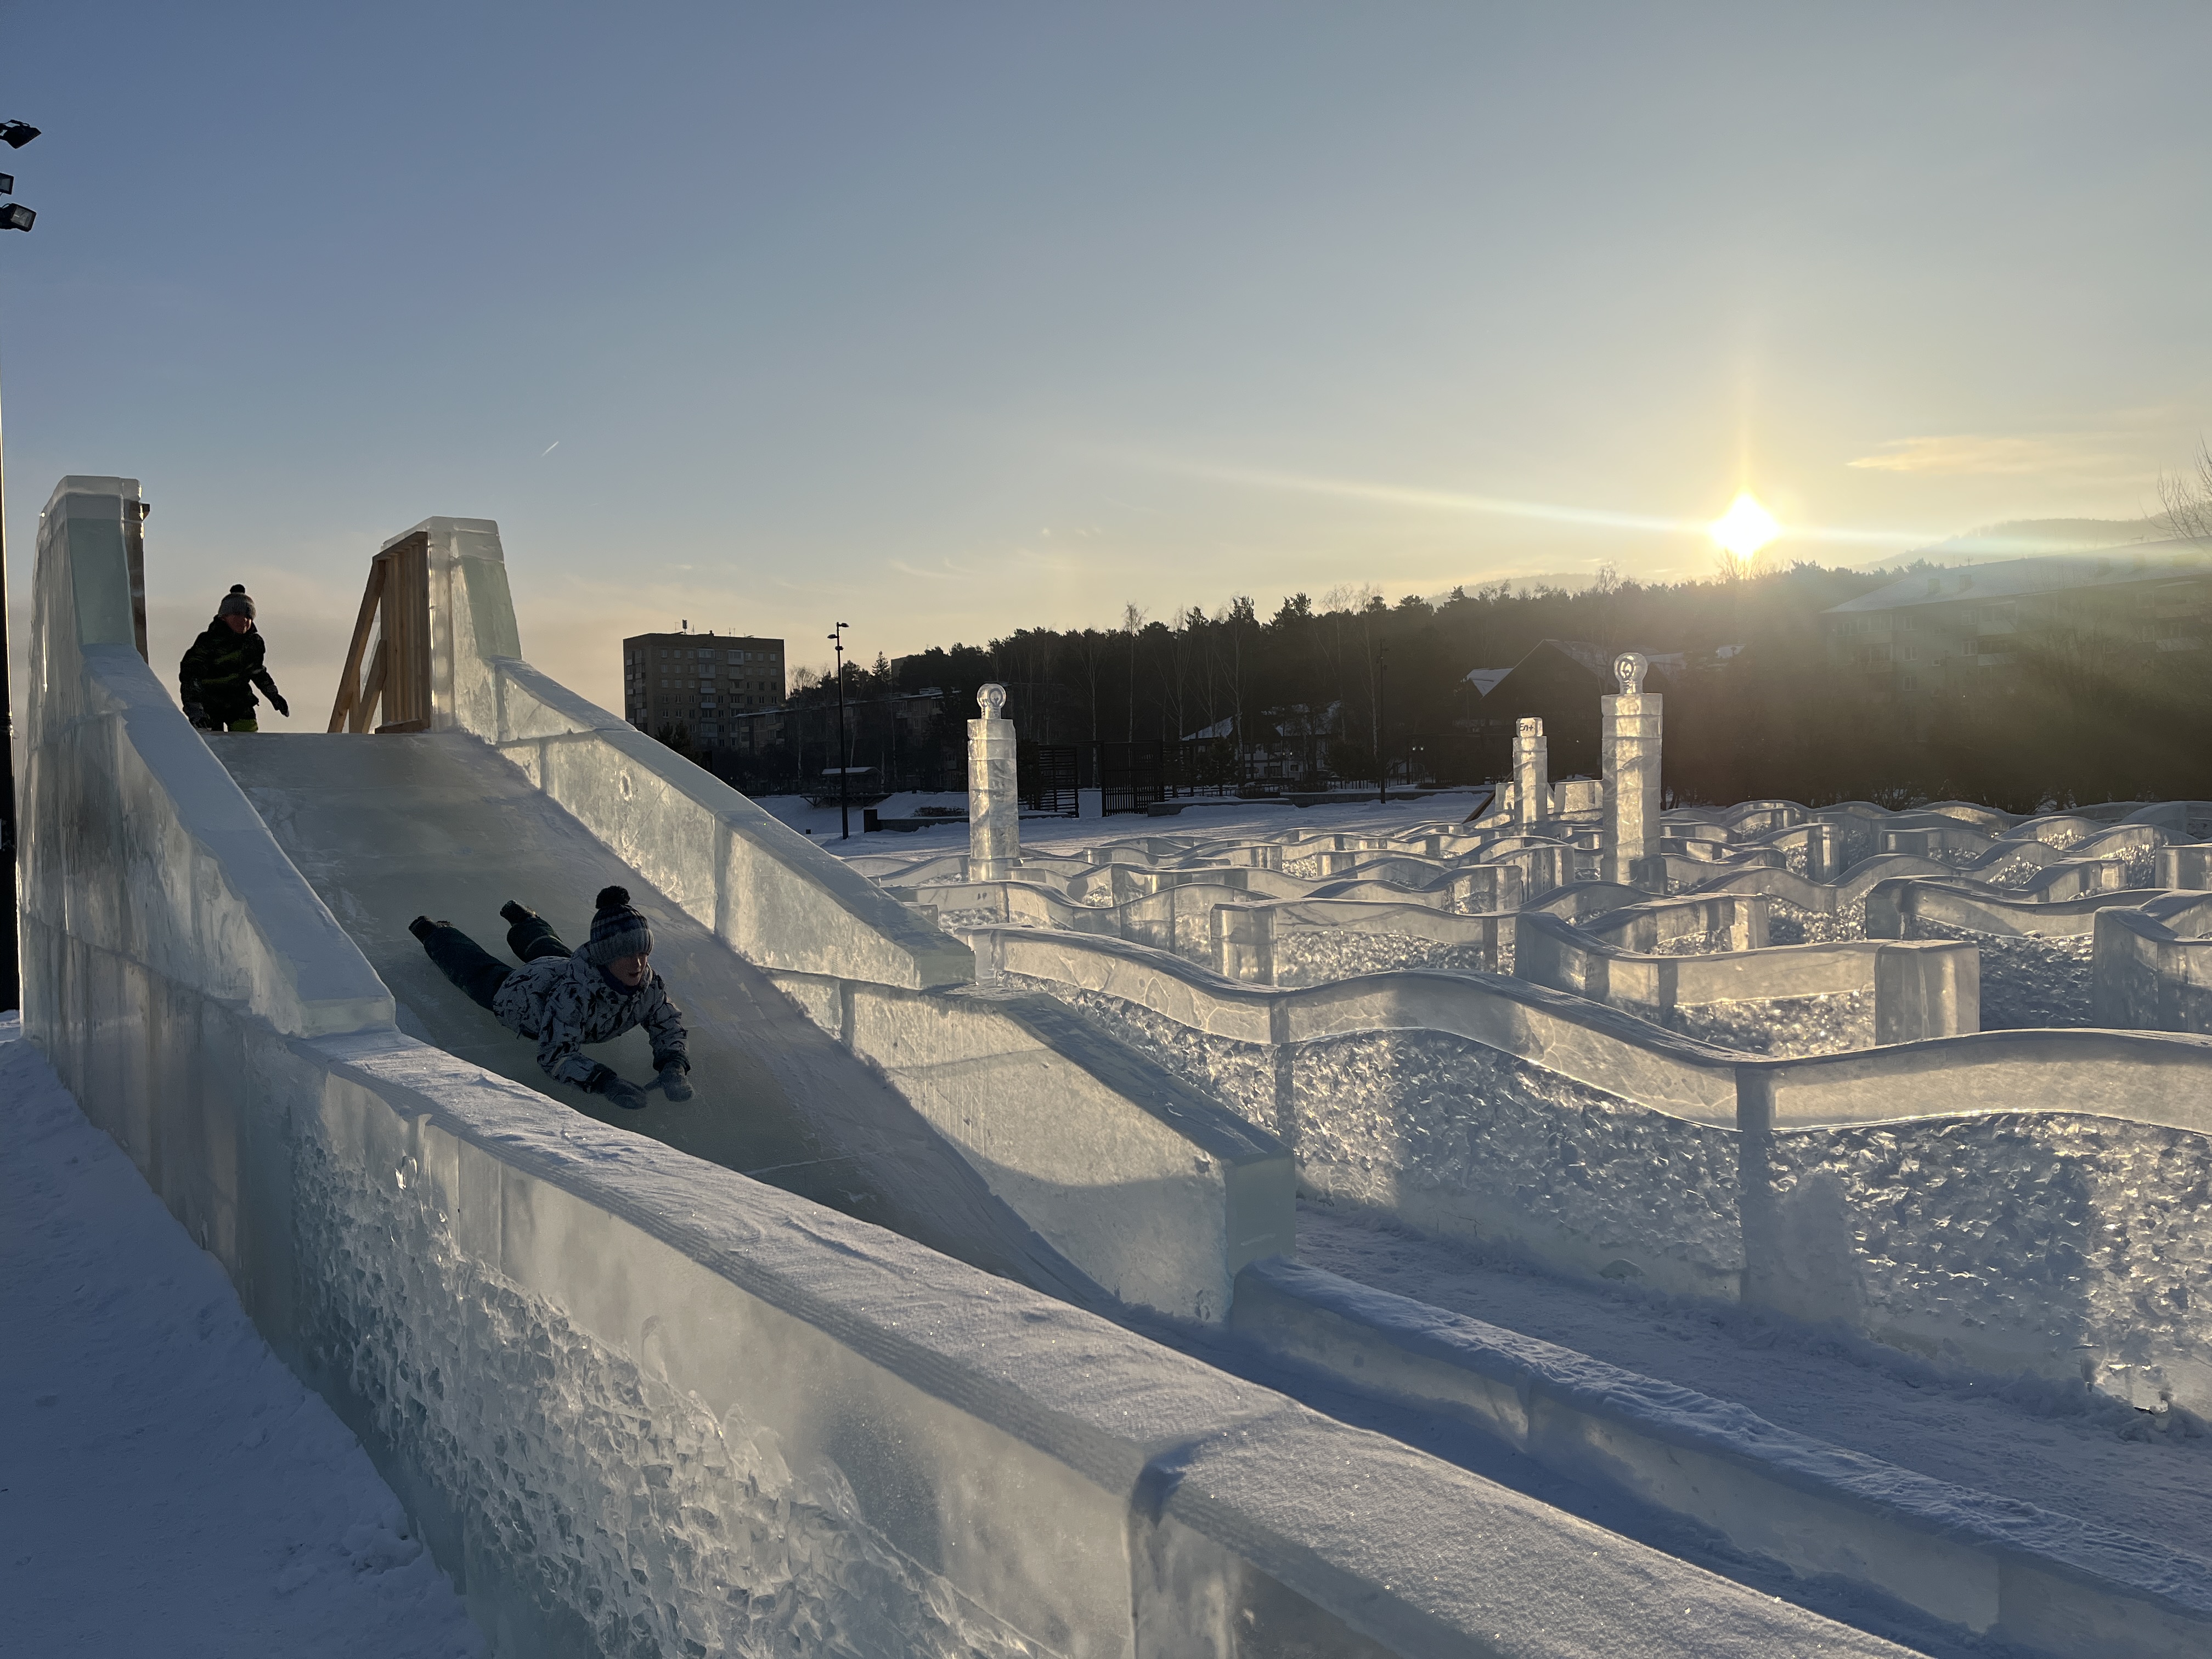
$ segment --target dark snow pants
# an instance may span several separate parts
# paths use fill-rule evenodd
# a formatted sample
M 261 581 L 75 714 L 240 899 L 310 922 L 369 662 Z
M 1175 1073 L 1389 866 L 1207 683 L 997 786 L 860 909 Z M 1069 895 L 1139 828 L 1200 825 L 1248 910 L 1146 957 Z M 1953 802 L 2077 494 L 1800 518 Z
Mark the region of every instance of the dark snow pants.
M 446 975 L 481 1006 L 492 1011 L 496 993 L 514 969 L 499 962 L 462 931 L 449 926 L 437 926 L 422 941 L 426 952 Z M 543 918 L 530 913 L 507 930 L 509 950 L 525 963 L 545 957 L 563 957 L 572 954 Z

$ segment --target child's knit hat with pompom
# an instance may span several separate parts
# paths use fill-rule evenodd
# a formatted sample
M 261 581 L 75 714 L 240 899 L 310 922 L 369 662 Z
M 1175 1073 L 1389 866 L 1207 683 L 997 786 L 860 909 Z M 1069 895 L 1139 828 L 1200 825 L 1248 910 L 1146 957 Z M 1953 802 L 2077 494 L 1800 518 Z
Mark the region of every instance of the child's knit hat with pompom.
M 598 893 L 589 939 L 576 953 L 588 962 L 603 966 L 626 957 L 650 955 L 654 945 L 647 919 L 630 903 L 627 889 L 611 884 Z

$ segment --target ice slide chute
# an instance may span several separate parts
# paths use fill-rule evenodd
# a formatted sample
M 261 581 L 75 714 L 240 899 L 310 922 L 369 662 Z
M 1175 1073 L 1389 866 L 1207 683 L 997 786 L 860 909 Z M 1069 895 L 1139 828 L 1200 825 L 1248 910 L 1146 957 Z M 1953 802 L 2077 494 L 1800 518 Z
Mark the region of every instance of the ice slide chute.
M 965 997 L 975 967 L 967 948 L 719 781 L 524 663 L 497 530 L 489 521 L 434 519 L 388 542 L 374 560 L 331 715 L 332 732 L 211 744 L 298 868 L 395 993 L 403 1029 L 572 1107 L 904 1233 L 938 1249 L 1085 1304 L 1119 1300 L 1209 1320 L 1226 1316 L 1234 1273 L 1249 1260 L 1291 1249 L 1290 1164 L 1285 1148 L 1176 1080 L 1064 1018 L 1048 1000 Z M 432 969 L 405 926 L 426 913 L 497 944 L 499 904 L 514 897 L 580 939 L 592 894 L 611 883 L 659 890 L 656 961 L 691 1025 L 696 1099 L 628 1113 L 543 1078 L 530 1051 Z M 605 1057 L 634 1078 L 651 1075 L 643 1035 L 633 1034 Z M 1093 1119 L 1090 1147 L 1069 1120 Z
M 587 933 L 592 896 L 606 884 L 640 878 L 482 742 L 463 732 L 431 732 L 363 738 L 267 735 L 211 738 L 210 744 L 294 863 L 393 994 L 400 1030 L 577 1110 L 882 1225 L 975 1265 L 1081 1303 L 1100 1300 L 1097 1288 L 989 1191 L 979 1176 L 878 1074 L 805 1018 L 755 969 L 676 907 L 654 903 L 655 965 L 685 1013 L 697 1092 L 693 1101 L 628 1112 L 544 1078 L 532 1044 L 509 1033 L 432 965 L 406 924 L 422 913 L 453 921 L 495 951 L 505 933 L 498 905 L 511 896 L 546 915 L 571 944 Z M 646 1036 L 640 1030 L 592 1052 L 635 1081 L 653 1076 Z

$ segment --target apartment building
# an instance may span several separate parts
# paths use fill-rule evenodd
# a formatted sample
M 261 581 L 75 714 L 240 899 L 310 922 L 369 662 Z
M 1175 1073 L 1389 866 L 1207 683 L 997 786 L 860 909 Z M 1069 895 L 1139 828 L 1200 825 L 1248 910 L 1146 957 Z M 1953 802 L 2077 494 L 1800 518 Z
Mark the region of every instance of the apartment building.
M 786 690 L 785 642 L 781 640 L 684 630 L 629 637 L 623 641 L 625 716 L 633 726 L 653 736 L 680 724 L 695 748 L 712 749 L 730 742 L 736 716 L 782 706 Z
M 1832 608 L 1826 614 L 1830 660 L 1839 670 L 1911 698 L 2002 683 L 2002 672 L 2019 665 L 2024 651 L 2081 649 L 2149 654 L 2202 649 L 2212 642 L 2212 549 L 2190 541 L 2130 544 L 2088 554 L 2045 556 L 1915 574 Z

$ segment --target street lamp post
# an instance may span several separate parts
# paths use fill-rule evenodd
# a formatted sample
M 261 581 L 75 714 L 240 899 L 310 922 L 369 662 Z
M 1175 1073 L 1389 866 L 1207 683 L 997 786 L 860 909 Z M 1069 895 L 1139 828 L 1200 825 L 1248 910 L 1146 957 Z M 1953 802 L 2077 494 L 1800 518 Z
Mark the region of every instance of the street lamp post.
M 844 683 L 842 672 L 842 633 L 850 624 L 841 621 L 836 623 L 829 638 L 835 648 L 837 689 L 837 705 L 841 828 L 841 839 L 849 839 L 848 786 L 850 768 L 848 757 Z
M 0 939 L 0 1012 L 20 1009 L 21 1006 L 18 906 L 18 847 L 13 757 L 13 729 L 6 579 L 4 459 L 0 459 L 0 860 L 6 866 L 0 885 L 4 887 L 4 939 Z M 36 216 L 32 210 L 11 202 L 0 210 L 0 228 L 30 231 Z M 39 130 L 19 121 L 0 122 L 0 142 L 18 149 L 39 136 Z M 0 195 L 12 195 L 14 181 L 12 175 L 0 174 Z

